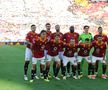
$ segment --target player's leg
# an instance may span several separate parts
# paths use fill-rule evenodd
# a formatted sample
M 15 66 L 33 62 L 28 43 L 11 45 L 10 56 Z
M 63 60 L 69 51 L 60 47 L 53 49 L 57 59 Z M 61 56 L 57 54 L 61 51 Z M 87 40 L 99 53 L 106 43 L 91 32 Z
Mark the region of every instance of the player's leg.
M 63 62 L 63 79 L 66 80 L 66 68 L 68 61 L 68 57 L 65 57 L 64 55 Z
M 61 76 L 63 76 L 63 60 L 61 60 Z
M 72 63 L 71 67 L 72 67 L 73 78 L 76 79 L 77 79 L 77 72 L 76 74 L 77 70 L 77 61 L 75 57 L 71 58 L 70 62 Z
M 100 76 L 104 79 L 108 78 L 107 77 L 106 73 L 107 65 L 106 60 L 101 60 L 102 66 L 102 76 Z
M 77 63 L 78 68 L 77 66 L 78 70 L 78 78 L 80 79 L 82 77 L 81 72 L 81 62 L 83 58 L 80 56 L 78 56 L 78 63 L 77 61 L 78 65 Z
M 40 59 L 40 75 L 41 79 L 44 79 L 44 75 L 45 65 L 45 57 L 41 58 Z
M 87 61 L 88 65 L 88 78 L 91 79 L 92 67 L 92 60 L 91 59 L 93 58 L 89 57 L 86 57 L 85 60 Z
M 54 67 L 56 67 L 54 71 L 54 76 L 56 80 L 60 80 L 60 78 L 58 78 L 58 74 L 60 69 L 60 60 L 58 55 L 54 57 L 54 60 L 56 64 L 55 63 L 56 66 Z
M 44 50 L 45 60 L 46 61 L 48 60 L 48 56 L 47 58 L 48 55 L 47 52 L 48 54 L 48 50 Z M 51 78 L 50 72 L 48 75 L 49 78 Z
M 68 62 L 67 67 L 67 77 L 70 77 L 70 62 Z
M 91 78 L 92 68 L 92 63 L 88 62 L 88 78 L 92 79 Z
M 95 73 L 97 76 L 98 73 L 99 61 L 100 60 L 97 60 L 95 66 Z
M 63 76 L 63 52 L 59 52 L 59 57 L 61 61 L 61 76 Z
M 25 53 L 25 58 L 24 71 L 24 80 L 28 80 L 27 74 L 28 68 L 30 61 L 30 60 L 32 57 L 32 51 L 28 48 L 26 48 Z
M 92 57 L 92 77 L 91 75 L 92 79 L 96 79 L 95 71 L 95 67 L 96 61 L 99 59 L 97 57 L 93 56 Z
M 43 79 L 44 78 L 43 75 L 44 70 L 45 66 L 46 65 L 40 64 L 40 77 Z
M 52 58 L 52 57 L 48 55 L 48 57 L 46 63 L 46 69 L 44 71 L 44 80 L 49 82 L 48 78 L 48 74 L 50 69 L 50 65 Z
M 36 68 L 37 61 L 36 58 L 33 57 L 32 60 L 32 65 L 31 74 L 31 78 L 30 82 L 33 82 L 34 78 L 35 78 Z

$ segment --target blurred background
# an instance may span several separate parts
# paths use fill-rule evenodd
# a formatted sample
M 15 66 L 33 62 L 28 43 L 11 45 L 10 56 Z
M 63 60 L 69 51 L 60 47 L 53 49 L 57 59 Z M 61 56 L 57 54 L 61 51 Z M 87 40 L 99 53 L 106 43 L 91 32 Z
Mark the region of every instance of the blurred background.
M 94 36 L 97 32 L 97 28 L 100 26 L 102 26 L 104 30 L 104 34 L 107 34 L 108 36 L 108 0 L 0 0 L 0 42 L 22 42 L 25 40 L 25 36 L 30 29 L 30 25 L 34 23 L 37 27 L 36 33 L 37 31 L 38 33 L 43 29 L 45 29 L 45 24 L 47 23 L 51 23 L 52 27 L 51 26 L 51 31 L 54 32 L 54 27 L 57 23 L 58 24 L 61 26 L 61 31 L 64 33 L 69 31 L 69 26 L 74 24 L 76 32 L 82 33 L 83 31 L 83 26 L 85 25 L 89 25 L 90 27 L 90 33 L 91 31 Z

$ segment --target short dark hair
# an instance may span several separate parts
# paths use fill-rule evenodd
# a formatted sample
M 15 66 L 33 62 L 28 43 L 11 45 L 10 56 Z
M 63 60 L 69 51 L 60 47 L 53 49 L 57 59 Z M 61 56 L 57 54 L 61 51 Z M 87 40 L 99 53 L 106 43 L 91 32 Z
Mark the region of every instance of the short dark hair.
M 84 29 L 87 27 L 90 28 L 88 27 L 90 26 L 86 25 L 85 24 Z
M 39 33 L 41 34 L 47 31 L 43 30 Z
M 70 26 L 69 30 L 70 28 L 70 30 L 75 28 L 73 27 L 75 26 Z
M 89 38 L 86 38 L 85 41 L 90 41 Z
M 48 25 L 52 25 L 50 23 L 46 23 L 46 27 Z
M 31 27 L 35 26 L 37 25 L 32 24 Z
M 101 25 L 99 28 L 98 26 L 98 29 L 102 29 Z

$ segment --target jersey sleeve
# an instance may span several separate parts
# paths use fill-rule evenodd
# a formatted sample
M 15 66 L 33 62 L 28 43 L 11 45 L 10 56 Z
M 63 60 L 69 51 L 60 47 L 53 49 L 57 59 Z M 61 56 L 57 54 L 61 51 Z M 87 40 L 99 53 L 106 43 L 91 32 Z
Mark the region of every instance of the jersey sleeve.
M 30 33 L 27 34 L 25 39 L 28 41 L 30 40 Z

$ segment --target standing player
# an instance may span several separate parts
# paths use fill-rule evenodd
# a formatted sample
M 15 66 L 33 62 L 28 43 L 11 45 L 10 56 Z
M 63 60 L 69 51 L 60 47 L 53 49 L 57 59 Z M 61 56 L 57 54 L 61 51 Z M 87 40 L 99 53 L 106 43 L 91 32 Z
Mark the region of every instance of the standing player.
M 36 65 L 38 61 L 40 61 L 40 65 L 42 70 L 42 74 L 44 71 L 44 63 L 45 65 L 44 58 L 45 60 L 44 51 L 46 46 L 47 40 L 46 35 L 46 31 L 44 30 L 42 30 L 40 34 L 40 37 L 33 39 L 33 43 L 32 50 L 33 54 L 32 63 L 31 78 L 30 82 L 33 82 L 34 78 L 35 75 L 34 75 L 36 72 Z M 36 79 L 40 79 L 38 77 L 38 75 Z
M 92 41 L 92 35 L 93 34 L 89 33 L 89 26 L 85 25 L 87 26 L 84 26 L 83 30 L 84 28 L 84 33 L 82 33 L 79 37 L 79 42 L 80 40 L 83 44 L 88 37 L 89 41 Z
M 63 37 L 64 41 L 64 42 L 69 43 L 71 38 L 74 38 L 75 40 L 76 45 L 78 42 L 79 34 L 75 32 L 74 26 L 70 26 L 69 30 L 71 31 L 64 34 L 64 39 Z M 70 61 L 67 65 L 67 77 L 70 77 Z
M 80 74 L 81 68 L 80 66 L 83 58 L 84 59 L 88 62 L 88 78 L 91 78 L 91 76 L 92 64 L 91 59 L 89 54 L 92 47 L 92 45 L 89 40 L 88 37 L 86 40 L 85 38 L 85 43 L 81 43 L 83 42 L 79 43 L 78 49 L 79 48 L 80 49 L 78 53 L 78 59 L 77 57 L 78 61 L 78 78 L 80 79 L 82 77 L 81 72 Z
M 52 32 L 51 31 L 51 24 L 50 23 L 46 23 L 45 27 L 46 25 L 46 29 L 47 37 L 49 40 L 51 37 Z
M 46 31 L 48 42 L 51 38 L 51 36 L 52 32 L 50 31 L 51 27 L 51 24 L 50 23 L 46 23 L 45 28 L 46 26 Z M 46 61 L 47 59 L 47 48 L 44 52 L 45 56 Z
M 52 33 L 51 38 L 52 39 L 54 39 L 56 35 L 59 35 L 60 37 L 61 42 L 63 39 L 63 35 L 60 31 L 60 27 L 61 26 L 57 25 L 55 27 L 56 32 Z M 63 56 L 63 51 L 59 52 L 59 57 L 61 61 L 61 72 L 63 75 L 63 62 L 62 64 Z M 53 70 L 56 66 L 56 63 L 53 63 Z
M 48 79 L 48 75 L 50 68 L 50 64 L 53 59 L 55 62 L 55 66 L 56 64 L 55 68 L 53 68 L 54 77 L 56 80 L 60 80 L 60 78 L 58 78 L 59 68 L 60 70 L 60 64 L 59 53 L 62 49 L 62 41 L 60 41 L 60 36 L 58 35 L 56 35 L 53 41 L 52 39 L 49 43 L 48 45 L 47 43 L 48 48 L 47 46 L 48 50 L 48 54 L 47 57 L 48 59 L 46 63 L 46 69 L 44 75 L 44 80 L 46 81 L 50 81 Z
M 99 39 L 97 38 L 101 36 L 102 37 L 102 41 L 105 42 L 106 42 L 107 45 L 107 39 L 108 39 L 106 35 L 103 35 L 103 31 L 102 27 L 98 27 L 98 34 L 94 36 L 94 40 L 95 40 Z M 98 66 L 99 62 L 97 59 L 96 64 L 95 72 L 96 76 L 98 73 L 97 74 L 98 70 Z M 106 54 L 105 57 L 106 59 Z
M 29 63 L 31 58 L 32 58 L 32 53 L 31 49 L 32 45 L 32 39 L 38 35 L 35 33 L 36 29 L 36 26 L 35 25 L 31 25 L 31 31 L 27 33 L 26 40 L 26 45 L 27 43 L 25 54 L 25 58 L 24 71 L 24 80 L 28 80 L 27 74 L 28 68 Z
M 75 39 L 72 38 L 70 41 L 70 43 L 66 43 L 68 44 L 64 45 L 65 51 L 64 50 L 63 64 L 63 79 L 66 80 L 66 75 L 65 77 L 67 63 L 70 62 L 71 62 L 73 66 L 72 65 L 73 77 L 75 79 L 77 79 L 76 73 L 77 67 L 77 60 L 76 56 L 78 47 L 76 43 L 75 45 Z
M 106 72 L 106 62 L 105 58 L 106 48 L 106 43 L 102 41 L 102 37 L 100 35 L 97 39 L 97 41 L 95 41 L 92 43 L 94 50 L 92 56 L 93 69 L 92 72 L 92 79 L 95 79 L 96 77 L 95 73 L 94 75 L 95 68 L 95 64 L 97 60 L 100 61 L 101 61 L 102 65 L 102 76 L 100 76 L 104 79 L 108 78 L 107 77 Z
M 90 27 L 86 25 L 82 28 L 84 29 L 83 33 L 79 36 L 78 41 L 79 39 L 79 42 L 85 43 L 85 40 L 88 38 L 91 43 L 92 39 L 92 35 L 93 34 L 89 33 L 89 29 Z M 82 65 L 81 65 L 82 67 L 84 62 L 82 60 Z M 90 54 L 90 56 L 91 56 L 91 55 Z M 81 73 L 82 75 L 82 72 Z
M 50 23 L 46 23 L 45 28 L 46 26 L 46 32 L 48 41 L 50 41 L 52 32 L 51 31 L 51 24 Z M 45 60 L 47 60 L 47 56 L 48 50 L 46 47 L 46 50 L 44 52 L 45 56 Z M 48 76 L 51 78 L 51 77 L 50 73 Z

